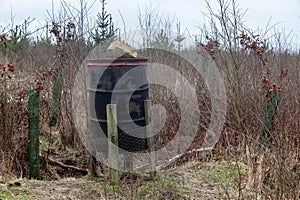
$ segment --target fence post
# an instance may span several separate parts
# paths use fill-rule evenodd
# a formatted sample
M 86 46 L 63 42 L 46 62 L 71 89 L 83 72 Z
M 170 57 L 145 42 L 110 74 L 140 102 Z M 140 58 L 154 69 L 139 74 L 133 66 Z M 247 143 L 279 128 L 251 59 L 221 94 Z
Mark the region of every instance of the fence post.
M 125 152 L 124 155 L 124 167 L 125 171 L 128 171 L 131 175 L 133 171 L 133 162 L 132 153 L 130 152 Z
M 53 82 L 52 95 L 52 101 L 50 107 L 50 115 L 48 125 L 49 127 L 53 126 L 57 124 L 57 115 L 59 111 L 60 107 L 61 96 L 62 86 L 62 69 L 60 68 L 54 72 Z M 61 61 L 56 61 L 59 63 L 61 63 Z
M 110 169 L 111 183 L 114 184 L 118 185 L 119 183 L 118 158 L 119 160 L 118 141 L 118 134 L 117 119 L 117 115 L 116 104 L 108 104 L 106 105 L 107 119 L 107 124 L 108 144 L 108 160 L 112 168 Z
M 39 123 L 40 103 L 40 94 L 38 90 L 37 91 L 33 90 L 29 90 L 28 111 L 28 119 L 29 123 L 28 134 L 28 141 L 29 139 L 28 147 L 29 167 L 30 173 L 29 178 L 37 179 L 41 179 L 40 170 L 40 165 L 39 144 Z
M 278 104 L 280 100 L 280 94 L 273 94 L 272 91 L 268 91 L 266 95 L 266 106 L 264 118 L 264 126 L 261 132 L 259 140 L 259 151 L 264 144 L 265 146 L 265 148 L 269 148 L 272 142 L 272 138 L 271 133 L 274 129 L 274 122 L 277 116 L 278 112 Z
M 156 162 L 155 153 L 154 138 L 155 136 L 153 135 L 152 137 L 152 132 L 150 124 L 150 100 L 146 100 L 144 101 L 145 115 L 146 129 L 147 141 L 148 149 L 150 164 L 150 178 L 153 180 L 156 174 Z

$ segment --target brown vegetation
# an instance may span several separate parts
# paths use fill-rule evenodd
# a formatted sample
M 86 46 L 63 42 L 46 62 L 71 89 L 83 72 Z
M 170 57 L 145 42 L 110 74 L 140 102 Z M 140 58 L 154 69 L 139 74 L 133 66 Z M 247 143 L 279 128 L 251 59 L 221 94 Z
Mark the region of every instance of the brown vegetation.
M 211 33 L 204 29 L 206 37 L 199 41 L 199 46 L 189 51 L 198 52 L 199 56 L 210 56 L 217 65 L 225 81 L 227 100 L 227 111 L 225 124 L 220 139 L 211 155 L 215 159 L 223 159 L 228 162 L 229 167 L 239 168 L 239 162 L 232 164 L 231 160 L 240 161 L 249 167 L 245 176 L 238 173 L 234 178 L 234 186 L 224 185 L 225 198 L 250 199 L 261 197 L 261 199 L 299 199 L 300 192 L 300 122 L 299 101 L 300 97 L 299 80 L 300 53 L 292 49 L 281 49 L 285 41 L 271 44 L 264 40 L 262 36 L 253 33 L 244 28 L 241 17 L 235 4 L 219 0 L 220 13 L 216 13 L 208 6 L 212 26 L 218 22 L 222 28 L 212 27 L 215 32 Z M 25 35 L 18 35 L 18 40 L 13 44 L 13 29 L 1 34 L 0 51 L 0 138 L 0 178 L 7 179 L 14 177 L 28 177 L 27 155 L 28 133 L 27 111 L 28 89 L 41 90 L 41 121 L 40 126 L 42 157 L 43 179 L 57 179 L 65 175 L 50 164 L 62 166 L 67 171 L 70 162 L 75 170 L 85 173 L 84 168 L 87 168 L 89 155 L 79 139 L 72 114 L 72 96 L 71 92 L 74 79 L 82 61 L 94 45 L 91 41 L 76 34 L 77 23 L 60 24 L 54 20 L 50 33 L 54 34 L 55 43 L 51 42 L 51 38 L 41 36 L 42 39 L 32 41 Z M 156 148 L 164 147 L 175 136 L 180 118 L 180 108 L 175 96 L 169 90 L 156 86 L 151 86 L 151 99 L 153 103 L 160 103 L 167 108 L 167 121 L 164 127 L 156 137 Z M 193 143 L 187 151 L 192 150 L 177 160 L 173 167 L 197 158 L 197 151 L 192 151 L 200 147 L 209 124 L 211 115 L 210 95 L 204 83 L 202 91 L 198 96 L 198 101 L 201 118 L 198 131 Z M 278 110 L 271 128 L 267 127 L 272 139 L 270 145 L 262 144 L 265 148 L 261 152 L 258 146 L 262 143 L 259 138 L 265 125 L 264 118 L 266 112 L 267 92 L 280 93 L 280 100 L 277 106 Z M 62 75 L 59 108 L 56 114 L 57 120 L 57 127 L 48 127 L 48 123 L 53 96 L 52 89 L 54 82 L 53 76 L 58 69 Z M 197 87 L 198 75 L 186 65 L 173 58 L 158 57 L 145 53 L 151 59 L 155 59 L 172 66 L 189 79 L 192 85 Z M 232 197 L 231 188 L 238 192 L 238 196 Z M 71 172 L 67 176 L 76 176 Z M 49 163 L 48 156 L 52 157 Z

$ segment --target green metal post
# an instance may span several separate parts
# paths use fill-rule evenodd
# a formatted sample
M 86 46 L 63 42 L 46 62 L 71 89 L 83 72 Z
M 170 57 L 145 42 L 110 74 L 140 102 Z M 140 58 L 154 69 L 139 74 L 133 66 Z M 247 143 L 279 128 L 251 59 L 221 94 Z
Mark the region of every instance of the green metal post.
M 57 116 L 60 106 L 61 95 L 62 85 L 62 71 L 61 66 L 59 69 L 55 71 L 53 79 L 52 97 L 52 101 L 50 107 L 50 117 L 48 125 L 51 127 L 57 124 Z M 62 65 L 61 62 L 62 61 L 57 61 L 58 63 L 58 65 Z
M 29 139 L 28 148 L 29 165 L 30 173 L 29 178 L 37 179 L 41 179 L 40 169 L 40 165 L 39 144 L 39 123 L 40 103 L 40 95 L 39 91 L 30 90 L 29 92 L 28 109 L 28 119 L 29 121 L 28 138 Z
M 268 147 L 271 145 L 272 141 L 271 133 L 274 128 L 274 122 L 278 113 L 278 104 L 280 100 L 280 94 L 278 93 L 274 94 L 272 91 L 268 91 L 266 95 L 266 107 L 264 119 L 264 126 L 261 132 L 260 138 L 259 141 L 259 150 L 260 150 L 262 145 L 266 145 Z

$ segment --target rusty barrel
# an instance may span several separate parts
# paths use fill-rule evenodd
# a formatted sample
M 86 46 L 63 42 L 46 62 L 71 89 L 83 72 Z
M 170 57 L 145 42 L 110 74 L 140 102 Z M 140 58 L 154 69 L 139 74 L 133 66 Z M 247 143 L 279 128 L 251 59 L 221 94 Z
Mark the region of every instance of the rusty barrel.
M 136 152 L 146 150 L 147 146 L 146 133 L 143 128 L 145 125 L 145 119 L 144 100 L 149 99 L 149 87 L 146 76 L 147 58 L 115 58 L 117 59 L 103 58 L 105 59 L 93 60 L 88 60 L 87 64 L 88 80 L 89 113 L 90 121 L 90 130 L 94 136 L 93 139 L 98 140 L 97 147 L 98 151 L 107 151 L 107 127 L 106 104 L 117 104 L 118 131 L 118 146 L 122 149 L 131 152 Z M 99 133 L 99 128 L 100 126 L 104 134 L 105 135 Z

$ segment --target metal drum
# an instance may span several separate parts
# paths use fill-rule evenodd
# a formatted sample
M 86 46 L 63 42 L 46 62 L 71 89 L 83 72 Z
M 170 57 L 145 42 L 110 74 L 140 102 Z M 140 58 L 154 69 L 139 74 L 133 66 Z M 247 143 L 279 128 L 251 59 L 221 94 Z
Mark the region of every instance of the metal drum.
M 142 151 L 147 149 L 146 132 L 136 126 L 143 127 L 145 126 L 145 119 L 144 100 L 149 99 L 149 87 L 146 76 L 147 58 L 120 58 L 114 59 L 104 58 L 106 59 L 94 60 L 88 60 L 87 64 L 88 80 L 89 111 L 90 123 L 90 132 L 94 135 L 92 138 L 97 138 L 97 149 L 103 151 L 107 152 L 107 127 L 106 104 L 117 104 L 118 131 L 118 144 L 120 148 L 130 152 L 135 152 Z M 97 136 L 99 129 L 99 124 L 106 137 Z M 139 138 L 129 134 L 129 133 L 138 134 Z

